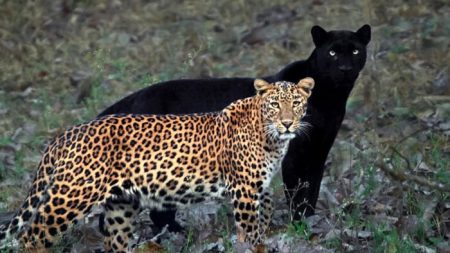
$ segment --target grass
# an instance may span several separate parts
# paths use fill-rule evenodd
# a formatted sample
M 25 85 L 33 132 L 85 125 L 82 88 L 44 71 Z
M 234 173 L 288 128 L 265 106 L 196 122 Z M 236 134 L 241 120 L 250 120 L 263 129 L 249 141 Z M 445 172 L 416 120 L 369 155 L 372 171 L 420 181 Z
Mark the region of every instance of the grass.
M 295 236 L 299 237 L 305 240 L 309 240 L 311 233 L 307 224 L 308 223 L 306 223 L 302 221 L 294 221 L 294 222 L 287 225 L 287 231 L 288 235 Z
M 220 234 L 223 241 L 224 252 L 233 252 L 234 250 L 233 242 L 232 242 L 231 238 L 234 233 L 234 227 L 232 222 L 230 225 L 228 214 L 232 212 L 231 208 L 227 205 L 222 205 L 218 212 L 218 215 L 219 223 L 223 224 L 224 227 L 221 230 Z
M 396 231 L 388 230 L 386 231 L 380 228 L 374 230 L 374 239 L 376 246 L 373 252 L 385 253 L 383 252 L 392 253 L 399 253 L 416 252 L 416 249 L 412 245 L 412 241 L 408 239 L 400 238 Z
M 193 246 L 194 242 L 194 231 L 192 229 L 188 229 L 188 233 L 187 233 L 185 245 L 183 247 L 181 251 L 182 253 L 186 253 L 191 252 L 191 247 Z
M 330 192 L 330 196 L 321 195 L 318 214 L 337 230 L 371 231 L 373 236 L 363 239 L 341 233 L 337 237 L 324 241 L 324 231 L 319 234 L 319 244 L 338 252 L 348 251 L 349 245 L 358 251 L 381 252 L 400 252 L 417 251 L 417 245 L 432 248 L 447 240 L 450 227 L 448 213 L 449 194 L 414 182 L 390 177 L 373 163 L 380 158 L 395 170 L 444 185 L 450 185 L 450 150 L 448 128 L 448 94 L 450 18 L 447 14 L 450 8 L 445 0 L 427 1 L 357 1 L 343 0 L 335 2 L 313 1 L 308 2 L 256 0 L 244 1 L 184 1 L 180 2 L 154 1 L 49 1 L 0 1 L 0 183 L 0 203 L 11 211 L 20 206 L 46 143 L 68 126 L 92 119 L 108 105 L 134 91 L 157 82 L 179 78 L 248 76 L 259 77 L 274 73 L 290 62 L 306 58 L 313 47 L 309 33 L 311 26 L 318 23 L 327 29 L 356 29 L 366 22 L 373 26 L 373 39 L 369 47 L 368 61 L 349 100 L 346 119 L 332 150 L 322 189 Z M 235 229 L 226 221 L 229 210 L 223 209 L 214 225 L 218 226 L 211 238 L 223 237 L 226 250 L 232 250 L 230 238 Z M 280 231 L 301 239 L 306 243 L 317 227 L 301 222 L 284 226 Z M 399 229 L 389 220 L 402 219 L 408 216 L 428 217 L 410 230 Z M 273 183 L 278 209 L 286 209 L 280 177 Z M 187 233 L 186 251 L 199 242 L 192 232 Z M 261 40 L 258 44 L 246 43 L 243 37 L 251 33 Z M 292 11 L 296 13 L 294 21 L 283 18 Z M 377 216 L 387 217 L 381 225 L 377 221 Z M 254 32 L 263 29 L 263 35 Z

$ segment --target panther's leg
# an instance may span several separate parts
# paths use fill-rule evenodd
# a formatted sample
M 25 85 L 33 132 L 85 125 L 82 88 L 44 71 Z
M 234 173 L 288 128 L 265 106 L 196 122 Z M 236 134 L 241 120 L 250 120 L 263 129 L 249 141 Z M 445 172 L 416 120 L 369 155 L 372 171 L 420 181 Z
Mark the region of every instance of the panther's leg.
M 167 224 L 168 226 L 168 230 L 171 232 L 179 232 L 183 231 L 183 227 L 175 220 L 176 213 L 176 209 L 166 210 L 161 211 L 156 209 L 152 209 L 150 212 L 150 217 L 154 224 L 158 230 L 157 232 L 161 231 Z
M 132 243 L 133 237 L 133 233 L 135 230 L 135 220 L 141 210 L 141 208 L 138 201 L 122 198 L 116 198 L 112 199 L 107 199 L 105 206 L 105 213 L 103 219 L 100 223 L 101 230 L 105 236 L 104 243 L 105 252 L 132 252 L 133 247 L 136 246 Z
M 265 189 L 259 196 L 259 228 L 261 237 L 264 239 L 271 220 L 274 208 L 272 197 L 272 193 L 271 189 Z

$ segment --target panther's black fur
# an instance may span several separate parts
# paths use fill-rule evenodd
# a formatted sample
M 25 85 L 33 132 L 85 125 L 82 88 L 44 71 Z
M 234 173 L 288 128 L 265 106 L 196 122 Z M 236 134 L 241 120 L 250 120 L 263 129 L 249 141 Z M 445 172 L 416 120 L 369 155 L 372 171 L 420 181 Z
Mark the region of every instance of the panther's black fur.
M 281 80 L 296 82 L 305 77 L 312 77 L 316 83 L 314 91 L 309 99 L 308 112 L 304 120 L 312 125 L 308 131 L 308 135 L 302 135 L 291 141 L 288 153 L 283 163 L 282 171 L 284 182 L 289 190 L 286 192 L 287 196 L 293 196 L 294 211 L 294 218 L 299 219 L 303 213 L 307 216 L 313 214 L 323 174 L 326 158 L 344 118 L 346 102 L 356 80 L 366 61 L 366 47 L 371 38 L 371 29 L 369 25 L 364 25 L 355 32 L 349 31 L 326 31 L 318 26 L 314 26 L 311 31 L 312 37 L 316 47 L 308 59 L 291 63 L 275 75 L 264 77 L 269 82 Z M 136 92 L 122 99 L 102 112 L 100 116 L 109 114 L 122 113 L 147 113 L 156 114 L 173 113 L 177 114 L 199 112 L 218 111 L 234 100 L 254 95 L 253 78 L 217 78 L 219 79 L 180 80 L 170 81 L 156 84 Z M 154 210 L 151 214 L 152 220 L 160 227 L 167 223 L 170 230 L 179 230 L 179 226 L 174 220 L 175 211 L 169 212 L 158 212 Z M 309 187 L 293 192 L 299 182 L 309 182 Z M 303 200 L 307 200 L 306 205 Z

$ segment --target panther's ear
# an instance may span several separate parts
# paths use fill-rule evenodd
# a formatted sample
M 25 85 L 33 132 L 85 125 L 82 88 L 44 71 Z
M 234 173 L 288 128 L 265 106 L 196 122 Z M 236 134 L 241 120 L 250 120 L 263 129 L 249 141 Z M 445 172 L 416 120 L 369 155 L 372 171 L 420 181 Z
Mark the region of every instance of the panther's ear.
M 326 30 L 325 30 L 321 27 L 316 25 L 312 27 L 311 32 L 312 38 L 314 43 L 316 47 L 321 47 L 328 38 L 328 34 Z
M 268 90 L 274 87 L 273 86 L 273 85 L 269 83 L 264 80 L 260 79 L 255 79 L 254 84 L 254 86 L 258 95 L 262 95 Z
M 308 98 L 311 94 L 311 92 L 314 87 L 315 82 L 314 81 L 311 77 L 307 77 L 300 80 L 297 85 L 299 86 L 301 91 L 302 91 L 303 95 L 307 96 Z
M 371 27 L 367 24 L 364 25 L 356 31 L 356 34 L 357 36 L 364 45 L 366 45 L 370 42 L 371 38 Z

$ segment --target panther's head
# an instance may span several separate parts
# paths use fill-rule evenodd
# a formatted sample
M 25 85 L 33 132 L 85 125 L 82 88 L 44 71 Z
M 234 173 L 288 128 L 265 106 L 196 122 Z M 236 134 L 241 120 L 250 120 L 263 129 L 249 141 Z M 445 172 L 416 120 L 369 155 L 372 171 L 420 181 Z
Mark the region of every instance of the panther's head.
M 294 138 L 296 132 L 300 131 L 301 125 L 300 121 L 306 112 L 307 99 L 311 95 L 311 91 L 314 86 L 314 80 L 308 77 L 301 80 L 296 84 L 291 82 L 281 81 L 274 83 L 269 83 L 260 79 L 255 80 L 254 85 L 257 92 L 257 96 L 261 97 L 261 103 L 262 114 L 264 121 L 264 128 L 267 134 L 272 137 L 286 140 Z
M 339 84 L 344 83 L 353 83 L 364 66 L 366 61 L 367 50 L 367 46 L 371 39 L 371 27 L 368 25 L 364 25 L 355 32 L 344 30 L 339 30 L 327 31 L 319 26 L 312 27 L 311 32 L 314 43 L 316 47 L 314 60 L 316 69 L 320 72 L 320 76 L 329 78 L 334 82 Z

